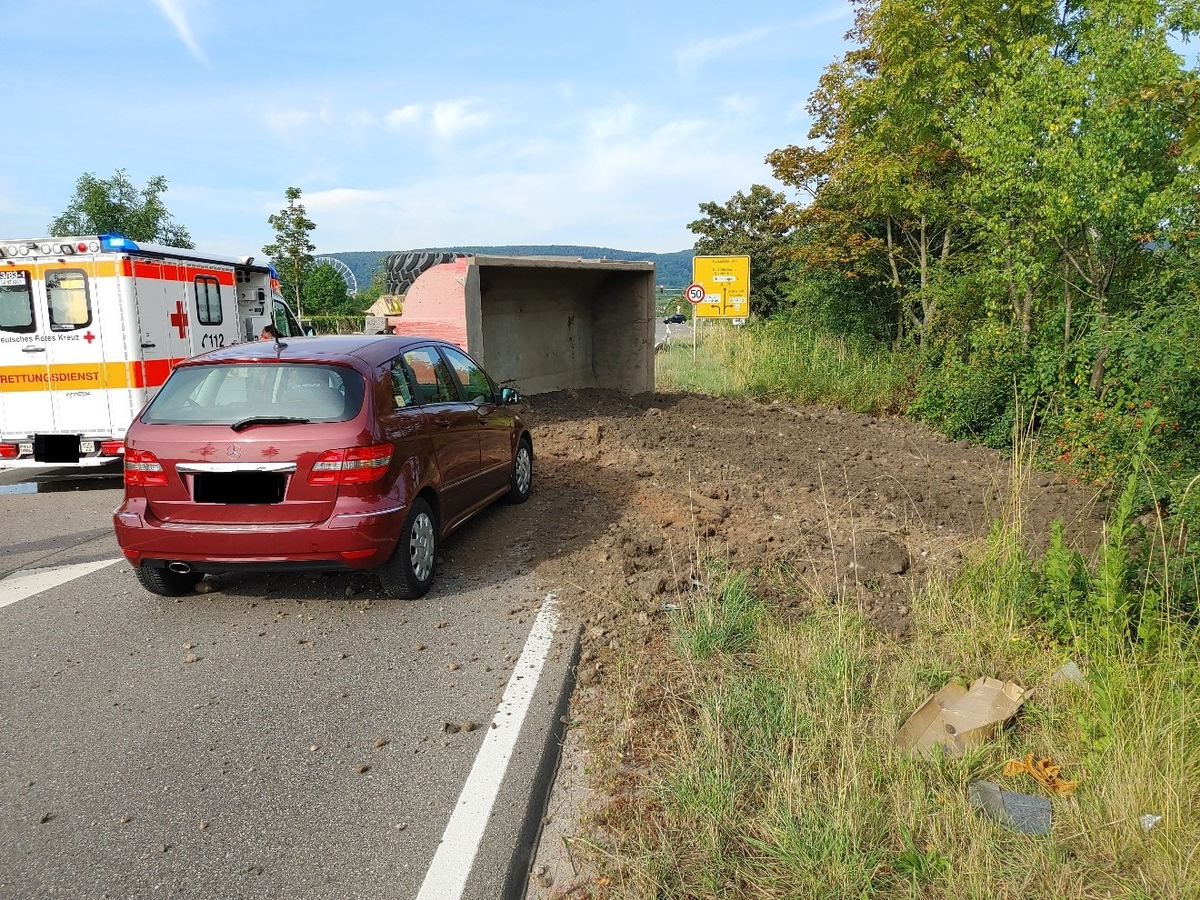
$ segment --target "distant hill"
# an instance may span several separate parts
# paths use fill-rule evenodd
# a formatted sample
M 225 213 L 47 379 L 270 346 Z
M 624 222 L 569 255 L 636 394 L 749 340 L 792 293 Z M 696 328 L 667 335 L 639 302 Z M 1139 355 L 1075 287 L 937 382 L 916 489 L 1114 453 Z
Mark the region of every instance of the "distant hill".
M 658 284 L 682 289 L 691 282 L 694 251 L 690 249 L 664 254 L 646 253 L 598 247 L 558 245 L 510 245 L 506 246 L 471 246 L 424 248 L 405 248 L 414 251 L 443 250 L 476 254 L 523 256 L 564 256 L 588 259 L 610 259 L 654 262 L 656 266 L 656 280 Z M 376 269 L 381 266 L 383 259 L 395 251 L 348 251 L 318 255 L 338 258 L 353 272 L 360 288 L 369 285 Z

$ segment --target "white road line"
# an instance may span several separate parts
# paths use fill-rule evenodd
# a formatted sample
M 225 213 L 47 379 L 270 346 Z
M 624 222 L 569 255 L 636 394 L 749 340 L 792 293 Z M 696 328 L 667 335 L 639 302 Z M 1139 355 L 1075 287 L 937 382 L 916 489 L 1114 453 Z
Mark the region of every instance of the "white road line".
M 488 730 L 419 892 L 415 900 L 460 900 L 519 733 L 550 648 L 559 617 L 556 594 L 549 594 L 543 602 L 493 720 L 494 726 Z
M 0 580 L 0 608 L 9 605 L 121 561 L 117 559 L 110 559 L 62 566 L 22 570 Z

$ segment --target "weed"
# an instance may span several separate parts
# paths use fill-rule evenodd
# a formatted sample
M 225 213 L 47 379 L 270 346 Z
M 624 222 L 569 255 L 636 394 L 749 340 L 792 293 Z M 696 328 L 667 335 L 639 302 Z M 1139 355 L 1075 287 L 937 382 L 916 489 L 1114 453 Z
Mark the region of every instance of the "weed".
M 676 633 L 678 642 L 692 659 L 705 660 L 716 654 L 735 654 L 749 649 L 755 641 L 758 623 L 765 609 L 765 605 L 750 592 L 747 578 L 739 573 L 727 577 L 715 592 L 703 591 L 693 596 L 683 613 L 681 623 Z

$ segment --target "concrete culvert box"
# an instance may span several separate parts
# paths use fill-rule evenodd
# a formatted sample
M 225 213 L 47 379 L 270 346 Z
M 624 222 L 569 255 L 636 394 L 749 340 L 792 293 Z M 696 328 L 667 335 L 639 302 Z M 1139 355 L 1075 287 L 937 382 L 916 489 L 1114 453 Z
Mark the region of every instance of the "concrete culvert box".
M 630 393 L 650 391 L 654 388 L 655 272 L 654 263 L 551 257 L 464 256 L 446 262 L 443 254 L 394 254 L 386 263 L 388 273 L 402 272 L 404 281 L 388 285 L 389 292 L 404 295 L 403 311 L 395 330 L 402 334 L 426 334 L 456 342 L 479 360 L 501 384 L 513 384 L 529 395 L 564 389 L 603 387 Z

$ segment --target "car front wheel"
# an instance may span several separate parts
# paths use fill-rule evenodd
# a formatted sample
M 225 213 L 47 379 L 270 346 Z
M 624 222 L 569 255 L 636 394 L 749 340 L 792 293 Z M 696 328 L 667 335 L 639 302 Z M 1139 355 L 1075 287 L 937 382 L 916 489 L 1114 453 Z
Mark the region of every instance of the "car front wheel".
M 432 585 L 437 547 L 437 527 L 433 512 L 426 500 L 419 498 L 412 503 L 398 542 L 391 558 L 378 572 L 383 588 L 390 596 L 400 599 L 415 599 L 424 595 Z

